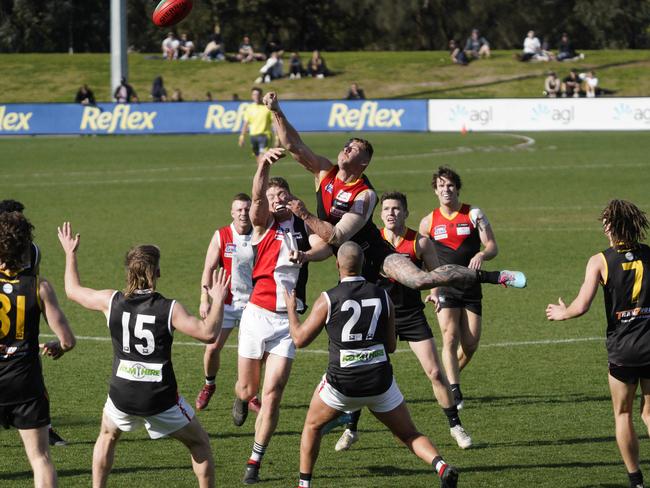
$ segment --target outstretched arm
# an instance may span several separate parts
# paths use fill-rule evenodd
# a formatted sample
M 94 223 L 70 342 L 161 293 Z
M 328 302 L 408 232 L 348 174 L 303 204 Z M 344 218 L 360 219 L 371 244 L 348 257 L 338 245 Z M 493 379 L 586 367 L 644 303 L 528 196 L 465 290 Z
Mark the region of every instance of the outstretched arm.
M 250 217 L 252 224 L 256 229 L 256 231 L 263 233 L 269 222 L 271 214 L 266 193 L 268 186 L 271 165 L 280 159 L 285 156 L 284 149 L 278 148 L 273 148 L 258 157 L 258 161 L 257 170 L 254 176 L 252 190 L 252 201 L 250 211 Z
M 280 108 L 276 92 L 269 92 L 264 96 L 263 101 L 267 108 L 271 111 L 273 118 L 273 126 L 281 145 L 285 147 L 296 161 L 313 174 L 318 182 L 322 176 L 334 166 L 327 158 L 316 155 L 302 140 L 298 133 L 288 120 Z
M 213 272 L 217 269 L 219 260 L 220 250 L 220 237 L 218 229 L 214 234 L 207 251 L 201 280 L 201 289 L 199 315 L 204 319 L 206 318 L 210 308 L 209 296 L 207 290 L 212 286 Z
M 316 301 L 311 312 L 303 324 L 301 323 L 296 310 L 296 300 L 295 289 L 288 293 L 285 288 L 284 293 L 290 327 L 290 333 L 294 343 L 297 348 L 303 348 L 309 345 L 319 334 L 325 325 L 327 319 L 328 309 L 328 304 L 322 293 Z
M 72 349 L 76 345 L 76 340 L 65 315 L 59 305 L 54 289 L 46 279 L 42 278 L 39 282 L 39 293 L 41 305 L 41 311 L 52 332 L 55 334 L 58 340 L 54 341 L 49 341 L 45 344 L 41 344 L 42 354 L 57 359 L 61 357 L 64 353 Z
M 584 281 L 577 296 L 569 306 L 567 307 L 560 297 L 557 304 L 549 304 L 546 309 L 546 315 L 549 320 L 554 321 L 572 319 L 580 316 L 584 314 L 588 311 L 597 292 L 598 286 L 605 273 L 605 262 L 602 254 L 598 254 L 591 257 L 587 263 Z
M 78 269 L 76 253 L 79 247 L 80 237 L 79 233 L 73 236 L 70 222 L 64 222 L 62 226 L 57 228 L 59 240 L 65 253 L 66 259 L 66 263 L 64 279 L 66 295 L 71 300 L 76 302 L 85 308 L 102 312 L 106 315 L 108 312 L 110 300 L 115 290 L 97 290 L 81 286 Z

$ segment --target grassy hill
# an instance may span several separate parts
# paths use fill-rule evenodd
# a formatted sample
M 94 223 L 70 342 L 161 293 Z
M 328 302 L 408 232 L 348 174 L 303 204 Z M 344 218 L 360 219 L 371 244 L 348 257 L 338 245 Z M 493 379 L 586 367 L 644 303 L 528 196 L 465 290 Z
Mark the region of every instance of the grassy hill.
M 602 86 L 614 90 L 621 96 L 650 96 L 650 50 L 607 51 L 585 51 L 586 58 L 579 62 L 521 63 L 513 59 L 514 51 L 494 51 L 492 59 L 475 62 L 466 67 L 452 65 L 446 51 L 393 52 L 341 52 L 323 54 L 336 76 L 324 79 L 280 80 L 265 86 L 279 91 L 284 98 L 303 99 L 335 99 L 345 97 L 349 84 L 356 81 L 363 87 L 369 98 L 541 97 L 545 72 L 554 69 L 563 78 L 573 66 L 582 71 L 595 69 Z M 79 85 L 86 83 L 94 90 L 99 101 L 110 101 L 110 54 L 1 54 L 0 71 L 3 75 L 4 89 L 0 97 L 0 103 L 25 102 L 71 102 Z M 162 75 L 169 94 L 175 88 L 181 89 L 186 100 L 204 100 L 206 91 L 210 91 L 215 99 L 230 100 L 234 93 L 245 99 L 262 64 L 210 63 L 197 60 L 167 62 L 152 54 L 132 53 L 129 57 L 130 80 L 143 101 L 148 101 L 152 81 L 155 76 Z M 309 53 L 302 53 L 303 60 L 308 59 Z

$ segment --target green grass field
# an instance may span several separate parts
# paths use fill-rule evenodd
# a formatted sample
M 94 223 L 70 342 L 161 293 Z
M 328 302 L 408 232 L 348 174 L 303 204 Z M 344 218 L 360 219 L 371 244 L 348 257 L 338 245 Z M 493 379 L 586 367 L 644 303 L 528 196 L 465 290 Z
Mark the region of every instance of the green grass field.
M 501 253 L 488 267 L 523 269 L 530 282 L 525 291 L 484 286 L 484 333 L 478 354 L 462 375 L 467 404 L 461 416 L 476 445 L 462 452 L 449 435 L 446 419 L 434 399 L 428 381 L 404 343 L 393 357 L 394 371 L 418 427 L 435 441 L 448 461 L 461 468 L 461 487 L 626 487 L 627 477 L 614 440 L 614 424 L 606 381 L 605 324 L 601 295 L 588 315 L 572 322 L 547 323 L 544 306 L 561 296 L 570 301 L 578 291 L 588 256 L 607 247 L 597 217 L 609 198 L 626 198 L 650 210 L 648 187 L 650 138 L 641 133 L 567 133 L 469 134 L 367 134 L 376 149 L 368 174 L 378 191 L 398 189 L 409 195 L 412 227 L 436 204 L 429 184 L 432 171 L 440 164 L 452 165 L 463 176 L 462 200 L 481 206 L 493 225 Z M 82 281 L 91 287 L 118 288 L 123 287 L 122 257 L 131 245 L 150 242 L 160 245 L 162 252 L 160 291 L 196 311 L 205 249 L 215 228 L 228 222 L 231 195 L 250 190 L 254 164 L 248 152 L 237 147 L 236 136 L 146 136 L 136 137 L 22 138 L 0 140 L 3 174 L 2 197 L 22 200 L 36 228 L 36 239 L 44 253 L 42 273 L 53 282 L 79 341 L 77 347 L 58 362 L 44 361 L 54 424 L 70 445 L 51 450 L 63 487 L 89 487 L 92 451 L 111 370 L 111 348 L 103 317 L 66 300 L 63 290 L 63 256 L 56 237 L 56 226 L 69 219 L 82 236 L 79 258 Z M 339 429 L 324 439 L 315 475 L 316 487 L 438 486 L 429 468 L 402 447 L 367 413 L 361 420 L 361 441 L 345 454 L 333 452 Z M 326 339 L 322 337 L 298 354 L 282 406 L 280 422 L 262 467 L 263 487 L 296 486 L 300 435 L 309 399 L 326 366 Z M 186 450 L 173 440 L 150 441 L 144 431 L 122 436 L 109 486 L 120 487 L 196 486 Z M 223 352 L 217 395 L 199 418 L 211 436 L 216 461 L 218 487 L 238 486 L 252 445 L 253 418 L 239 429 L 230 420 L 236 360 L 235 337 Z M 192 403 L 202 383 L 202 346 L 177 333 L 174 360 L 180 391 Z M 31 473 L 16 430 L 0 433 L 0 486 L 31 487 Z M 284 159 L 272 173 L 287 176 L 295 192 L 314 208 L 313 179 L 294 162 Z M 311 300 L 323 289 L 335 285 L 335 264 L 331 260 L 312 267 L 309 293 Z M 346 138 L 346 134 L 309 134 L 304 138 L 317 152 L 334 158 Z M 650 459 L 648 434 L 637 415 L 642 459 Z M 435 335 L 440 338 L 437 322 L 428 310 Z
M 363 87 L 368 98 L 444 98 L 541 97 L 547 71 L 554 70 L 563 79 L 572 67 L 581 71 L 596 70 L 601 86 L 616 91 L 616 96 L 647 96 L 650 91 L 650 50 L 602 50 L 586 52 L 586 59 L 575 62 L 523 63 L 513 60 L 514 51 L 495 51 L 491 59 L 474 62 L 466 67 L 451 64 L 447 51 L 380 52 L 336 52 L 323 54 L 336 76 L 320 79 L 291 80 L 284 78 L 265 85 L 266 89 L 277 90 L 284 99 L 340 99 L 345 97 L 350 83 L 357 82 Z M 86 83 L 93 89 L 98 101 L 110 101 L 110 54 L 0 54 L 0 72 L 6 73 L 5 88 L 0 96 L 0 103 L 39 102 L 73 102 L 75 93 L 81 84 Z M 234 92 L 245 100 L 263 63 L 208 63 L 197 60 L 165 62 L 156 54 L 130 53 L 129 58 L 129 79 L 143 102 L 149 100 L 153 78 L 162 74 L 169 95 L 175 87 L 181 89 L 186 100 L 205 100 L 205 93 L 210 90 L 216 100 L 230 100 Z M 309 59 L 310 53 L 301 53 L 303 63 Z

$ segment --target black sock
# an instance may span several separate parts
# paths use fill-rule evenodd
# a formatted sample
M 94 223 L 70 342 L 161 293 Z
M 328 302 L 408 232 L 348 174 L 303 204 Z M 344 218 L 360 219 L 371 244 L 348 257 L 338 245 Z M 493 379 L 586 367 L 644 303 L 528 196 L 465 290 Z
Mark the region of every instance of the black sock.
M 642 486 L 643 484 L 643 476 L 641 470 L 640 470 L 633 473 L 628 473 L 629 480 L 630 482 L 630 486 L 631 488 L 635 488 L 640 485 Z
M 358 429 L 358 424 L 361 414 L 361 410 L 359 410 L 355 412 L 352 412 L 351 417 L 351 422 L 347 423 L 345 427 L 353 432 L 356 432 Z
M 454 405 L 448 408 L 443 408 L 443 412 L 444 412 L 448 419 L 449 425 L 451 429 L 457 425 L 462 425 L 458 413 L 458 408 Z
M 299 484 L 299 488 L 308 488 L 311 486 L 311 482 L 312 476 L 310 472 L 309 474 L 300 472 Z
M 499 280 L 500 272 L 498 271 L 491 271 L 477 270 L 478 281 L 481 283 L 499 284 Z

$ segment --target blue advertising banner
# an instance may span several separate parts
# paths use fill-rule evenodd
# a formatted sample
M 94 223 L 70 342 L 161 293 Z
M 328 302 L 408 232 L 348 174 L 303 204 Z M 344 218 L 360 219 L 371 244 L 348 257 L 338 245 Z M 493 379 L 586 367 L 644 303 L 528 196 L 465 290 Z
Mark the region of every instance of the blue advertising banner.
M 178 103 L 99 104 L 95 106 L 86 106 L 74 104 L 12 104 L 0 105 L 0 135 L 133 134 L 228 133 L 239 132 L 244 122 L 244 112 L 249 103 L 241 102 L 184 102 Z M 300 131 L 428 131 L 427 100 L 360 100 L 355 101 L 283 101 L 282 107 L 289 120 Z

